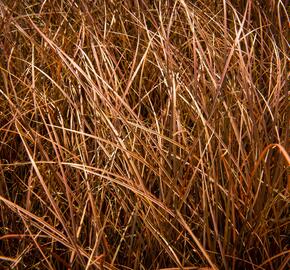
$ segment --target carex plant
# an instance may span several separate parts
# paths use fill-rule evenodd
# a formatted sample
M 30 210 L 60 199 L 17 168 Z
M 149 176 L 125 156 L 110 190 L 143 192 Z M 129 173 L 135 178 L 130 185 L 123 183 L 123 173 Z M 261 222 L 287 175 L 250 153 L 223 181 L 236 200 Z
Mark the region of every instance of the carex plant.
M 127 0 L 82 0 L 34 0 L 16 1 L 0 0 L 0 188 L 0 268 L 8 269 L 286 269 L 289 265 L 289 194 L 290 190 L 289 165 L 289 88 L 287 84 L 288 36 L 288 22 L 287 1 L 253 1 Z

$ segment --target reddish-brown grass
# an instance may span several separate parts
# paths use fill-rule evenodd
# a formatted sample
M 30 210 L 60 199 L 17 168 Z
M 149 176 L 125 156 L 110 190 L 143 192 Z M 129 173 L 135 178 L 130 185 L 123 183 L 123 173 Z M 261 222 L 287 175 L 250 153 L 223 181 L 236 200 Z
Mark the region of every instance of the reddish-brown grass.
M 211 1 L 167 0 L 162 1 L 136 0 L 81 1 L 75 0 L 16 1 L 0 0 L 0 269 L 258 269 L 282 270 L 289 267 L 289 233 L 290 229 L 289 206 L 290 179 L 289 172 L 289 88 L 287 84 L 287 62 L 289 58 L 287 41 L 289 20 L 287 10 L 288 1 L 228 0 Z

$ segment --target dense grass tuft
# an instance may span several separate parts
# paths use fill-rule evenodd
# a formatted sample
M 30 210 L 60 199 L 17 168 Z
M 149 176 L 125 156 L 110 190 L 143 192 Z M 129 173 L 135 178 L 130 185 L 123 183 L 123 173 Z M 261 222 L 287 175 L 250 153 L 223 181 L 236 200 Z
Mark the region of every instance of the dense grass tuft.
M 273 0 L 215 1 L 166 0 L 162 1 L 136 0 L 81 0 L 26 0 L 20 1 L 0 0 L 0 231 L 0 269 L 200 269 L 259 269 L 282 270 L 289 267 L 290 196 L 289 153 L 289 89 L 287 83 L 288 46 L 287 41 L 289 20 L 286 9 L 288 1 Z

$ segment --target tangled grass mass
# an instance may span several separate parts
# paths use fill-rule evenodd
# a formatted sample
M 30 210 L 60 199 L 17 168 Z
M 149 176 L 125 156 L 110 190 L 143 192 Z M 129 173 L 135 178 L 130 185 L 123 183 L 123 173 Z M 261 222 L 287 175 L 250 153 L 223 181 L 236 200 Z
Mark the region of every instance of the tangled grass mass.
M 0 0 L 0 269 L 87 269 L 191 270 L 195 269 L 228 270 L 277 270 L 290 269 L 290 213 L 289 209 L 290 189 L 289 78 L 289 1 L 274 0 L 55 0 Z

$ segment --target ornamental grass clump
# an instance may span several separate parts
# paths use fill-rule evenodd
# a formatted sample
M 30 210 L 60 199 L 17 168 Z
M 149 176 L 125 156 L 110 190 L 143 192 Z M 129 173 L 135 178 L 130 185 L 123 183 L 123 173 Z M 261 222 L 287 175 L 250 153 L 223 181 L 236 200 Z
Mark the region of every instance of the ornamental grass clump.
M 240 1 L 140 0 L 80 1 L 76 0 L 16 1 L 0 0 L 0 262 L 0 269 L 223 269 L 259 269 L 282 270 L 289 268 L 289 195 L 290 189 L 289 158 L 289 90 L 287 68 L 289 57 L 287 38 L 289 20 L 286 1 Z

